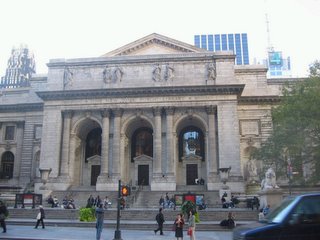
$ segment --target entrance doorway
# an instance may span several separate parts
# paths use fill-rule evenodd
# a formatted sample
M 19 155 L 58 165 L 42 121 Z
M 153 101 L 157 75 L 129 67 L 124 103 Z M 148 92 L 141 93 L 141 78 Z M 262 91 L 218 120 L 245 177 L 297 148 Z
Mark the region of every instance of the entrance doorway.
M 148 186 L 149 184 L 149 165 L 138 165 L 138 183 L 139 187 L 141 185 Z
M 100 165 L 92 165 L 91 168 L 91 186 L 95 186 L 97 181 L 98 176 L 100 175 L 100 171 L 101 167 Z
M 186 167 L 186 181 L 187 185 L 196 185 L 195 180 L 196 179 L 198 178 L 198 168 L 197 164 L 187 164 Z

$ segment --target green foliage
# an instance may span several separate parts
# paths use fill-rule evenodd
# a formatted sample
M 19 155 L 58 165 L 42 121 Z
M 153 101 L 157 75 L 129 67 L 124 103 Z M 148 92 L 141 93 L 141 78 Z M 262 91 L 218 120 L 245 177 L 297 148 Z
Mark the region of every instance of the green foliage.
M 194 211 L 196 211 L 196 204 L 191 201 L 186 201 L 182 204 L 181 209 L 181 210 L 184 215 L 188 215 L 191 210 Z
M 95 215 L 95 210 L 92 206 L 92 208 L 86 208 L 82 207 L 84 208 L 80 208 L 80 221 L 88 222 L 92 222 L 96 220 Z
M 181 208 L 181 212 L 182 212 L 184 216 L 189 216 L 190 211 L 193 210 L 191 211 L 195 212 L 195 222 L 198 223 L 200 222 L 199 214 L 196 210 L 196 204 L 191 201 L 186 201 L 182 204 Z
M 273 129 L 273 133 L 267 141 L 263 143 L 261 148 L 256 151 L 253 155 L 258 159 L 263 160 L 267 165 L 274 164 L 277 175 L 283 175 L 287 174 L 287 165 L 290 160 L 294 172 L 299 173 L 292 179 L 298 183 L 315 183 L 320 181 L 320 164 L 318 159 L 320 158 L 320 68 L 320 62 L 316 61 L 310 68 L 310 76 L 307 80 L 286 84 L 284 87 L 280 105 L 272 109 Z M 303 175 L 303 169 L 305 165 L 314 172 L 305 179 Z
M 199 212 L 197 212 L 193 215 L 195 215 L 195 221 L 196 223 L 200 223 Z

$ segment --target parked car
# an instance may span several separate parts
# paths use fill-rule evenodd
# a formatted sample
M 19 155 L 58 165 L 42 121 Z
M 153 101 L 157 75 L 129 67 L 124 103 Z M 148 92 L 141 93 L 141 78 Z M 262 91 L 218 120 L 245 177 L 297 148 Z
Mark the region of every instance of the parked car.
M 320 193 L 311 193 L 295 196 L 290 196 L 284 199 L 282 203 L 267 215 L 264 220 L 253 224 L 236 227 L 233 231 L 233 240 L 300 240 L 320 240 Z

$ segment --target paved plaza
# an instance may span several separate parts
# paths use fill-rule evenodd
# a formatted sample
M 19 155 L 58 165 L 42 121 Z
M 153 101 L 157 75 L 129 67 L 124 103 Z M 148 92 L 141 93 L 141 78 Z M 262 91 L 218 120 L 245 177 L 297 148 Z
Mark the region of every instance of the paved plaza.
M 48 240 L 67 240 L 76 239 L 95 240 L 95 228 L 62 227 L 53 227 L 49 226 L 44 229 L 39 228 L 35 229 L 31 226 L 7 225 L 7 233 L 0 233 L 0 239 L 23 239 L 25 240 L 30 239 L 39 240 L 43 239 Z M 174 232 L 164 232 L 163 236 L 158 235 L 154 235 L 153 231 L 127 230 L 121 230 L 121 236 L 123 240 L 137 240 L 141 239 L 146 240 L 172 240 L 176 239 L 174 236 Z M 196 232 L 197 240 L 232 240 L 232 232 L 217 231 L 213 232 L 209 231 Z M 101 239 L 106 240 L 112 240 L 114 237 L 115 229 L 104 228 L 103 230 Z M 184 239 L 189 239 L 189 237 L 185 235 Z

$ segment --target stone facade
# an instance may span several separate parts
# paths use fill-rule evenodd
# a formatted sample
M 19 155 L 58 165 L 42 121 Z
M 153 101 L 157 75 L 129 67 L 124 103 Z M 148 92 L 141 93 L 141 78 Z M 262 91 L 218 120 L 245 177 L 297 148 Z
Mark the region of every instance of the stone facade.
M 0 180 L 4 184 L 26 187 L 30 183 L 34 183 L 34 191 L 41 192 L 44 182 L 48 190 L 65 190 L 71 187 L 76 188 L 95 186 L 98 191 L 116 190 L 119 179 L 134 186 L 142 184 L 150 186 L 152 191 L 163 190 L 175 190 L 182 186 L 193 185 L 196 178 L 203 179 L 207 190 L 218 190 L 222 184 L 219 178 L 219 168 L 231 167 L 228 184 L 233 192 L 244 192 L 248 177 L 246 168 L 252 149 L 259 147 L 262 140 L 267 137 L 272 129 L 270 107 L 278 102 L 280 84 L 270 85 L 266 78 L 267 69 L 263 66 L 235 66 L 235 55 L 230 52 L 211 52 L 156 34 L 152 34 L 97 58 L 75 59 L 55 59 L 48 62 L 48 74 L 44 77 L 32 77 L 29 87 L 2 90 L 0 98 L 0 131 L 1 135 L 0 150 L 1 157 L 7 150 L 14 154 L 14 169 L 12 178 Z M 140 129 L 152 132 L 152 155 L 139 154 L 135 156 L 134 149 L 134 136 Z M 188 154 L 183 154 L 183 133 L 188 129 L 199 134 L 197 151 L 188 146 Z M 87 157 L 88 136 L 95 130 L 101 131 L 97 153 Z M 15 138 L 9 141 L 4 138 L 7 125 L 16 126 Z M 41 179 L 38 169 L 50 172 L 48 179 Z M 190 138 L 185 141 L 195 145 L 195 139 Z M 203 154 L 199 154 L 198 149 L 203 149 Z

